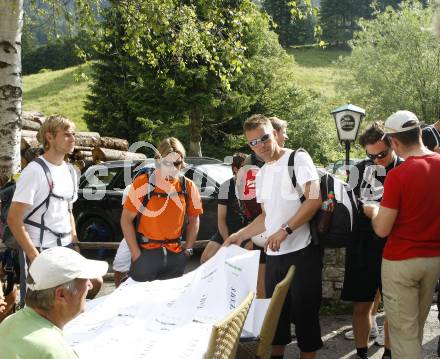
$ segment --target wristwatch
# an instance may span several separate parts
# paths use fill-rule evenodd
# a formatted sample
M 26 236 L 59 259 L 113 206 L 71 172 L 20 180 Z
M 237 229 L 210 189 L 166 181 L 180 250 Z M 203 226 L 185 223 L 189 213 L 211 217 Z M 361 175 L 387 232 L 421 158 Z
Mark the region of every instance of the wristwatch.
M 193 254 L 193 248 L 187 248 L 185 251 L 188 256 L 192 256 Z
M 290 225 L 286 224 L 280 228 L 285 231 L 285 233 L 286 231 L 288 235 L 290 235 L 294 232 L 293 231 L 289 226 Z

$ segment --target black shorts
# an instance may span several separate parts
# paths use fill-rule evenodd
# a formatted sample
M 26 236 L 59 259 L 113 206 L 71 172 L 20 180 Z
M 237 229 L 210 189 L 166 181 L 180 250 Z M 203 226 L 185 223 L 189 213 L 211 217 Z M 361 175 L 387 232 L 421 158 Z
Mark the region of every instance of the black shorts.
M 265 264 L 266 262 L 266 256 L 267 256 L 264 250 L 264 248 L 259 246 L 254 243 L 253 245 L 253 249 L 255 250 L 259 250 L 260 251 L 260 255 L 259 262 L 261 264 Z
M 321 332 L 319 318 L 319 312 L 321 303 L 322 291 L 322 251 L 318 246 L 310 245 L 307 247 L 298 251 L 282 255 L 268 255 L 266 259 L 266 270 L 265 281 L 267 297 L 271 297 L 277 284 L 285 277 L 291 265 L 296 265 L 295 274 L 290 289 L 283 306 L 273 342 L 273 345 L 286 345 L 291 342 L 290 323 L 294 322 L 299 349 L 303 352 L 312 352 L 320 349 L 323 345 L 321 338 Z
M 141 255 L 136 261 L 131 263 L 131 266 L 129 271 L 129 275 L 133 280 L 141 282 L 152 281 L 159 279 L 161 280 L 179 277 L 183 275 L 187 259 L 187 257 L 183 251 L 177 253 L 167 250 L 164 248 L 158 248 L 156 249 L 141 249 Z
M 341 299 L 346 301 L 359 302 L 373 302 L 377 292 L 382 290 L 381 279 L 381 270 L 382 256 L 385 240 L 380 239 L 373 235 L 361 235 L 356 237 L 346 249 L 344 282 L 341 294 Z
M 223 245 L 224 242 L 223 239 L 218 231 L 208 240 L 216 243 L 218 243 L 219 245 Z

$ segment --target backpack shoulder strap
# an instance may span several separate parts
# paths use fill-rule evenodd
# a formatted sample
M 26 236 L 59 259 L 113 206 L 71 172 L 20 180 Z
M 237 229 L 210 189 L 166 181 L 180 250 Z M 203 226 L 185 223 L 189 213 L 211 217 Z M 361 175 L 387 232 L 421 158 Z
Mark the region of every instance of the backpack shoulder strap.
M 28 224 L 36 227 L 40 229 L 40 251 L 43 245 L 43 241 L 44 231 L 46 227 L 44 217 L 48 209 L 49 205 L 50 198 L 53 192 L 54 185 L 52 176 L 50 170 L 45 162 L 39 156 L 33 161 L 39 164 L 42 168 L 44 172 L 49 188 L 49 192 L 46 198 L 38 205 L 25 217 L 24 222 Z M 46 208 L 41 215 L 40 223 L 35 222 L 30 220 L 30 217 L 38 210 L 43 206 L 45 204 Z
M 73 193 L 71 199 L 72 202 L 73 200 L 77 194 L 78 189 L 78 185 L 77 184 L 75 170 L 72 164 L 68 163 L 67 163 L 73 186 Z
M 297 185 L 297 181 L 294 168 L 295 164 L 295 156 L 297 152 L 306 152 L 307 154 L 307 151 L 301 148 L 298 148 L 291 153 L 288 160 L 288 167 L 289 175 L 291 178 L 293 188 L 294 187 L 298 194 L 301 194 L 300 201 L 303 202 L 305 201 L 305 197 L 301 190 Z
M 440 146 L 440 133 L 437 129 L 436 127 L 432 126 L 432 130 L 437 143 L 437 147 Z
M 187 181 L 186 177 L 184 175 L 180 175 L 180 179 L 181 185 L 182 194 L 184 195 L 186 206 L 186 211 L 187 213 L 189 197 L 187 189 L 187 185 L 186 181 Z
M 39 164 L 42 168 L 43 170 L 49 186 L 49 196 L 53 191 L 53 189 L 54 185 L 52 176 L 49 168 L 45 162 L 44 160 L 39 157 L 38 156 L 35 160 L 34 158 L 34 162 Z
M 142 214 L 147 206 L 148 203 L 151 198 L 151 196 L 155 189 L 156 188 L 155 183 L 155 174 L 154 172 L 150 175 L 146 173 L 145 174 L 147 177 L 147 181 L 148 187 L 153 187 L 152 190 L 148 191 L 143 198 L 142 203 L 142 207 L 138 209 L 137 218 L 137 226 L 136 230 L 139 234 L 139 228 Z
M 54 185 L 52 176 L 50 170 L 47 165 L 42 159 L 38 157 L 38 158 L 34 159 L 34 162 L 39 164 L 42 168 L 44 172 L 49 188 L 49 192 L 47 197 L 28 214 L 25 218 L 24 222 L 26 223 L 33 214 L 41 208 L 45 203 L 48 208 L 48 202 L 53 191 L 53 189 Z M 46 207 L 46 211 L 44 213 L 48 210 L 47 209 Z

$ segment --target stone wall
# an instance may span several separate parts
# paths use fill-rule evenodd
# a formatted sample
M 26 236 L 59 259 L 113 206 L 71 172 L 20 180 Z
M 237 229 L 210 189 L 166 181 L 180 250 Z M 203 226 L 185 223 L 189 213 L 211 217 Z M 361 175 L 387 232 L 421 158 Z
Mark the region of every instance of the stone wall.
M 322 281 L 323 298 L 339 300 L 344 278 L 345 260 L 345 248 L 332 249 L 326 248 L 324 254 L 324 261 Z

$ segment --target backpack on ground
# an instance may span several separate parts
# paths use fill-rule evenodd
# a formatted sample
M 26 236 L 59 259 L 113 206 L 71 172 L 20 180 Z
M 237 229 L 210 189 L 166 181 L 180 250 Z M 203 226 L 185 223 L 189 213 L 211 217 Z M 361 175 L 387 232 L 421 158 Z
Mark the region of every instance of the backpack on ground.
M 42 246 L 43 237 L 45 231 L 48 231 L 57 237 L 57 245 L 61 246 L 61 238 L 62 238 L 71 234 L 71 232 L 65 233 L 56 232 L 44 225 L 44 216 L 48 209 L 52 197 L 67 201 L 71 201 L 75 197 L 77 189 L 76 186 L 74 171 L 71 165 L 69 165 L 69 169 L 73 183 L 74 191 L 72 197 L 67 198 L 54 194 L 53 191 L 54 184 L 50 170 L 42 158 L 37 158 L 33 160 L 43 168 L 49 188 L 49 195 L 25 217 L 23 221 L 26 224 L 36 227 L 40 229 L 40 249 Z M 9 248 L 16 249 L 20 249 L 20 246 L 12 234 L 7 223 L 7 219 L 9 210 L 16 187 L 16 182 L 10 182 L 0 189 L 0 199 L 1 203 L 0 216 L 0 237 L 5 245 Z M 30 217 L 39 209 L 44 206 L 46 207 L 41 216 L 40 222 L 30 221 Z
M 326 171 L 321 169 L 317 169 L 320 179 L 320 193 L 323 204 L 332 201 L 333 211 L 325 211 L 322 207 L 310 221 L 310 226 L 313 243 L 326 248 L 339 248 L 346 247 L 351 239 L 354 230 L 356 226 L 358 209 L 357 208 L 357 202 L 353 191 L 349 189 L 347 184 Z M 301 197 L 301 202 L 305 201 L 304 193 L 298 188 L 294 170 L 295 156 L 297 152 L 307 152 L 303 149 L 297 149 L 291 153 L 288 161 L 289 171 L 292 181 L 293 186 Z M 320 222 L 327 216 L 328 225 L 324 232 L 321 227 Z
M 150 199 L 155 196 L 161 198 L 167 198 L 183 195 L 185 199 L 185 217 L 184 224 L 182 230 L 181 238 L 184 236 L 188 206 L 188 194 L 186 182 L 186 179 L 184 175 L 179 175 L 179 178 L 182 190 L 177 192 L 169 193 L 163 193 L 155 191 L 156 187 L 156 176 L 154 171 L 155 169 L 151 167 L 142 167 L 134 177 L 134 179 L 140 176 L 140 175 L 145 174 L 148 176 L 148 187 L 152 189 L 143 196 L 142 205 L 138 210 L 137 214 L 134 220 L 134 224 L 136 231 L 136 236 L 138 244 L 147 243 L 142 234 L 139 230 L 140 222 L 142 214 L 145 210 Z M 180 237 L 179 239 L 168 240 L 167 243 L 176 242 L 180 242 Z

